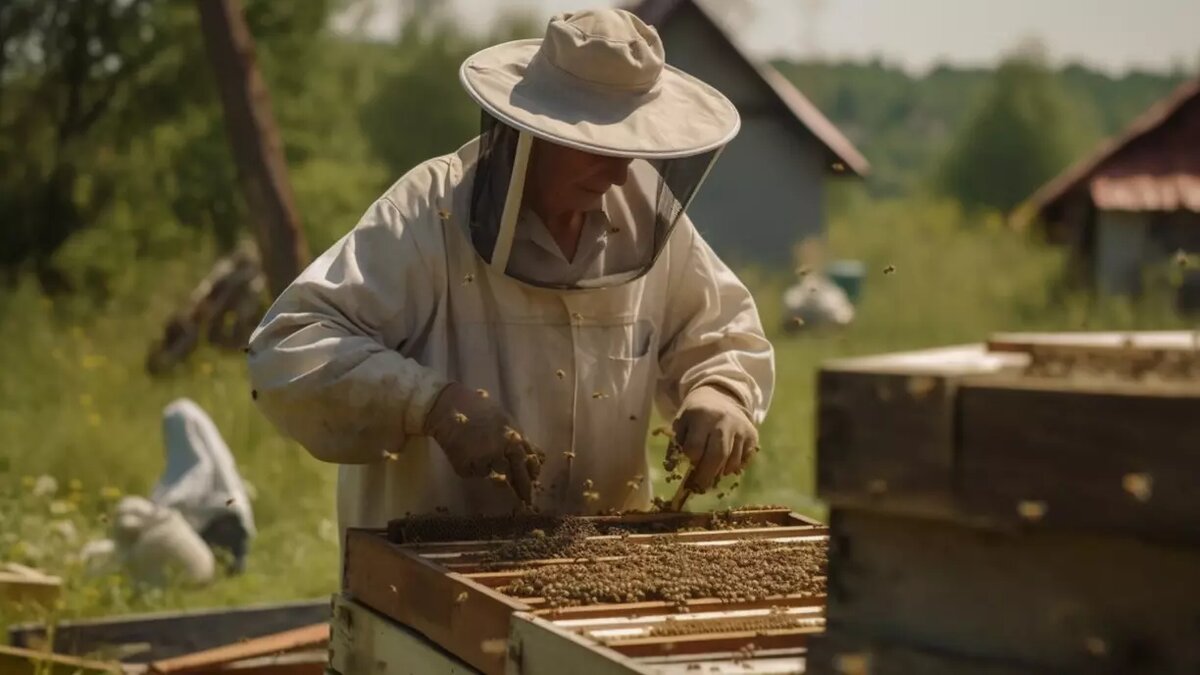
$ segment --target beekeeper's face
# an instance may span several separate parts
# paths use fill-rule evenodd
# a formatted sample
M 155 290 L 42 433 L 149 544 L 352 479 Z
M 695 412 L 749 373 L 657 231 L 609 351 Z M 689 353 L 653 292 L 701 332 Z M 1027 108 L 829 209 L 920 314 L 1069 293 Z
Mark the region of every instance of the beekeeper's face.
M 540 201 L 562 211 L 582 211 L 596 208 L 605 192 L 614 186 L 621 186 L 626 182 L 631 159 L 598 155 L 540 140 L 533 144 L 526 183 L 539 193 Z

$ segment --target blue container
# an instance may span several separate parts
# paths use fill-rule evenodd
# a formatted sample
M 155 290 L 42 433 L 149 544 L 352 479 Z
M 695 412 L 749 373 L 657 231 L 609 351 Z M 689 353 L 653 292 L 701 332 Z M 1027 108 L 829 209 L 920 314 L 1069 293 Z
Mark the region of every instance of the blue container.
M 865 275 L 865 264 L 857 260 L 836 260 L 828 264 L 825 270 L 826 275 L 845 292 L 851 303 L 857 304 L 860 296 Z

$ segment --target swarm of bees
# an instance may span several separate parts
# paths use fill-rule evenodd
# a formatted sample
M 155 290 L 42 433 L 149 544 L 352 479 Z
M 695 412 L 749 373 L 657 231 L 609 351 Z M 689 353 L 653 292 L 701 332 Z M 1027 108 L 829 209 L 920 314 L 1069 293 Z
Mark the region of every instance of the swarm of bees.
M 730 602 L 755 601 L 782 595 L 816 595 L 825 593 L 826 547 L 820 543 L 798 546 L 765 541 L 744 541 L 730 546 L 700 547 L 680 545 L 670 539 L 647 544 L 630 544 L 622 556 L 613 560 L 541 566 L 528 572 L 499 590 L 518 597 L 544 597 L 551 608 L 584 604 L 634 602 L 653 600 L 673 603 L 682 611 L 690 599 L 717 598 Z M 608 540 L 609 545 L 621 542 Z

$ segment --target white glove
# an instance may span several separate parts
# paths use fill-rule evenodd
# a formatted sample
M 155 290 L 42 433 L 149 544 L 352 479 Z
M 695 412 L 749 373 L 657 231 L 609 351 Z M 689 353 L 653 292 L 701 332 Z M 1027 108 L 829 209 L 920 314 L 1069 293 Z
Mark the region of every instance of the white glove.
M 689 459 L 693 468 L 691 483 L 688 487 L 699 494 L 715 486 L 721 477 L 740 472 L 758 451 L 758 435 L 755 426 L 738 402 L 722 390 L 712 386 L 700 386 L 687 395 L 673 424 L 675 439 L 682 451 Z

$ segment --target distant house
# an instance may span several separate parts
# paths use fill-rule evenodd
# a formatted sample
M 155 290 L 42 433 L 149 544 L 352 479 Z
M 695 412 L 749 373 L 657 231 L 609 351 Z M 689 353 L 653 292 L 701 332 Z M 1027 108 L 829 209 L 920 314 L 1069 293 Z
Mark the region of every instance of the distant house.
M 699 3 L 689 0 L 646 0 L 628 9 L 656 28 L 662 38 L 668 62 L 712 85 L 730 98 L 741 114 L 742 126 L 737 138 L 723 152 L 688 212 L 711 246 L 728 262 L 751 262 L 773 265 L 790 265 L 794 246 L 800 239 L 825 234 L 825 183 L 828 176 L 862 177 L 870 170 L 868 162 L 830 121 L 782 75 L 768 64 L 755 62 L 735 45 L 730 37 Z
M 1122 134 L 1041 188 L 1029 201 L 1049 241 L 1071 247 L 1078 270 L 1099 292 L 1111 294 L 1139 294 L 1146 265 L 1165 262 L 1180 250 L 1193 254 L 1200 252 L 1200 79 L 1186 83 L 1141 115 Z M 1200 304 L 1199 280 L 1195 273 L 1189 274 L 1179 297 L 1183 309 L 1196 309 Z

